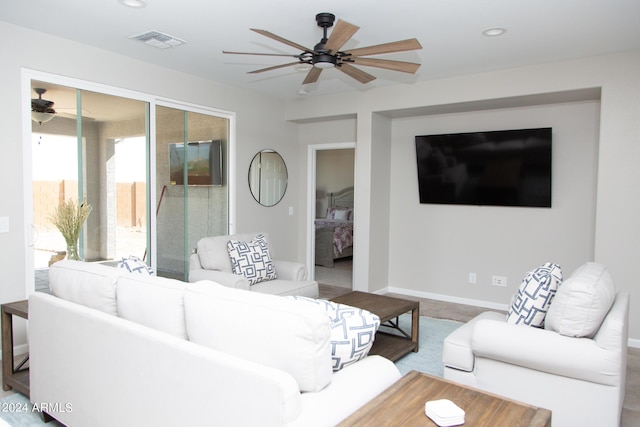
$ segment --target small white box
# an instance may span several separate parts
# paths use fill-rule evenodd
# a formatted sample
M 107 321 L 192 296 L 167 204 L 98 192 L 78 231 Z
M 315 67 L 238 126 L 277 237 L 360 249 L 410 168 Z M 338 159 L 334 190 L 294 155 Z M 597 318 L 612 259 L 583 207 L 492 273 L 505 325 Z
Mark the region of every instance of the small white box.
M 464 410 L 448 399 L 442 399 L 438 400 L 425 402 L 425 414 L 436 423 L 439 427 L 448 427 L 462 425 L 465 421 L 465 414 Z

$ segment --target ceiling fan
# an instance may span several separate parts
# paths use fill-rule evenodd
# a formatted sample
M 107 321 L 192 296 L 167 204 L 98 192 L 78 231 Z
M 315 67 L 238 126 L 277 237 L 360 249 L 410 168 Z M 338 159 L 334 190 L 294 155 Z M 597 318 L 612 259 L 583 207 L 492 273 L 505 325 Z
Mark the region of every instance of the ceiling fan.
M 43 88 L 34 88 L 34 91 L 38 94 L 38 98 L 31 99 L 31 110 L 32 120 L 40 124 L 44 123 L 49 121 L 55 117 L 56 113 L 55 108 L 53 110 L 54 102 L 42 98 L 42 96 L 47 90 Z
M 334 25 L 335 17 L 332 13 L 320 13 L 316 15 L 317 25 L 323 29 L 323 38 L 311 49 L 283 38 L 265 30 L 255 29 L 250 30 L 272 39 L 302 51 L 302 53 L 293 55 L 284 54 L 254 53 L 223 51 L 224 54 L 256 55 L 269 56 L 280 56 L 297 58 L 296 62 L 288 63 L 260 69 L 248 72 L 252 74 L 259 73 L 301 64 L 313 65 L 302 84 L 315 83 L 324 69 L 335 68 L 360 82 L 365 84 L 377 78 L 353 66 L 354 65 L 380 68 L 414 74 L 418 70 L 420 64 L 408 62 L 383 59 L 365 58 L 367 56 L 415 50 L 423 48 L 416 38 L 353 49 L 345 51 L 340 50 L 359 29 L 359 27 L 339 19 L 329 37 L 327 39 L 327 30 Z

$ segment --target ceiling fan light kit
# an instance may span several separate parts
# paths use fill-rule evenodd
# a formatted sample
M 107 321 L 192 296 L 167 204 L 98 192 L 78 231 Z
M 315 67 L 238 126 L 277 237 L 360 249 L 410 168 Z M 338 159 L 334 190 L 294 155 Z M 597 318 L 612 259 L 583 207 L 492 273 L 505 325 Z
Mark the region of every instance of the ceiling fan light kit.
M 338 20 L 329 37 L 327 37 L 328 29 L 334 26 L 335 15 L 328 13 L 320 13 L 316 15 L 317 25 L 323 29 L 323 37 L 312 49 L 283 38 L 265 30 L 251 29 L 253 31 L 301 51 L 299 54 L 276 54 L 223 51 L 224 54 L 231 54 L 292 57 L 298 61 L 250 71 L 250 74 L 260 73 L 295 65 L 298 70 L 304 65 L 312 66 L 303 82 L 303 84 L 315 83 L 324 69 L 334 68 L 364 84 L 376 79 L 376 77 L 361 70 L 353 65 L 379 68 L 415 74 L 421 65 L 416 63 L 383 59 L 363 58 L 365 56 L 385 54 L 415 50 L 423 48 L 416 38 L 343 51 L 340 50 L 360 28 L 343 20 Z
M 337 63 L 336 57 L 328 54 L 320 54 L 316 55 L 312 58 L 313 66 L 321 69 L 331 68 L 335 67 Z
M 55 114 L 53 113 L 40 112 L 32 111 L 31 116 L 32 120 L 37 123 L 40 124 L 45 123 L 51 120 L 55 117 Z

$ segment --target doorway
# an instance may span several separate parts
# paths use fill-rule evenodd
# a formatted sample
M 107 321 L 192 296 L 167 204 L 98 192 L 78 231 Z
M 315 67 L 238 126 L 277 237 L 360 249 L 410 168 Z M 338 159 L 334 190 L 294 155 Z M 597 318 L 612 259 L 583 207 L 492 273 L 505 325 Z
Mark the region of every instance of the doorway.
M 355 151 L 355 144 L 350 143 L 313 145 L 309 147 L 309 173 L 310 189 L 309 194 L 312 217 L 309 226 L 310 264 L 313 278 L 321 284 L 350 289 L 353 289 L 353 270 L 355 237 L 353 233 L 356 216 L 354 209 Z

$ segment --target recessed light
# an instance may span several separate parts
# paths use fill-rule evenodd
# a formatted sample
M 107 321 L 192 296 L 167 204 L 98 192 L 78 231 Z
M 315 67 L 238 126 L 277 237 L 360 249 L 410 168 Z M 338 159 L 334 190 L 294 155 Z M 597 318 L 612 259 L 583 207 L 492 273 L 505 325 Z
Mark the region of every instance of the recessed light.
M 501 36 L 502 35 L 506 32 L 506 28 L 493 27 L 495 28 L 489 28 L 483 31 L 482 34 L 489 37 Z
M 146 7 L 146 1 L 142 0 L 119 0 L 120 3 L 126 6 L 134 8 L 141 8 Z
M 308 93 L 308 91 L 303 88 L 300 88 L 297 93 L 298 93 L 298 95 L 302 96 L 306 96 Z

